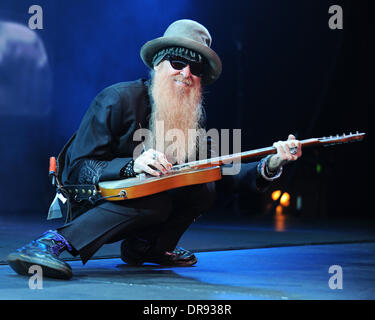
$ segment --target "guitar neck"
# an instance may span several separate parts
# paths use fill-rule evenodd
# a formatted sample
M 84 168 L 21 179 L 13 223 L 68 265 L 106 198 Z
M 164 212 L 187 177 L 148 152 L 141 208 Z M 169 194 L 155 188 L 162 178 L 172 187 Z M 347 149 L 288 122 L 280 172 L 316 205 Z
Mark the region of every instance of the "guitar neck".
M 249 159 L 263 157 L 277 152 L 275 147 L 271 146 L 269 147 L 261 148 L 239 153 L 216 157 L 203 160 L 189 162 L 184 164 L 178 165 L 173 166 L 174 169 L 179 170 L 183 168 L 204 168 L 216 166 Z M 313 138 L 302 140 L 300 140 L 302 148 L 305 148 L 310 146 L 321 145 L 327 146 L 332 145 L 345 143 L 349 142 L 360 141 L 365 137 L 365 133 L 357 133 L 353 134 L 351 132 L 348 136 L 344 134 L 340 136 L 339 135 L 319 138 Z
M 187 166 L 195 168 L 203 168 L 213 166 L 222 165 L 243 160 L 248 160 L 252 158 L 257 158 L 267 156 L 267 155 L 276 153 L 276 148 L 272 146 L 268 147 L 262 148 L 239 153 L 216 157 L 203 160 L 190 162 L 180 166 Z M 312 139 L 300 140 L 302 147 L 310 146 L 319 143 L 319 139 L 313 138 Z M 178 167 L 177 165 L 173 167 Z

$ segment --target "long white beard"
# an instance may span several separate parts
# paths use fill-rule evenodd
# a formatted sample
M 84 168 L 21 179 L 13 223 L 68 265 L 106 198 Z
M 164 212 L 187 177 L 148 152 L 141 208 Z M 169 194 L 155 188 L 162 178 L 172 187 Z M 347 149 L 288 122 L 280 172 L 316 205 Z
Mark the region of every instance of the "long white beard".
M 195 159 L 197 149 L 196 145 L 200 135 L 201 131 L 202 103 L 202 99 L 201 86 L 197 87 L 191 86 L 187 88 L 183 87 L 178 87 L 173 80 L 188 81 L 179 75 L 172 78 L 163 74 L 163 72 L 154 72 L 152 76 L 151 94 L 152 108 L 152 112 L 150 122 L 150 129 L 154 139 L 149 147 L 151 147 L 165 154 L 169 162 L 174 163 L 181 163 Z

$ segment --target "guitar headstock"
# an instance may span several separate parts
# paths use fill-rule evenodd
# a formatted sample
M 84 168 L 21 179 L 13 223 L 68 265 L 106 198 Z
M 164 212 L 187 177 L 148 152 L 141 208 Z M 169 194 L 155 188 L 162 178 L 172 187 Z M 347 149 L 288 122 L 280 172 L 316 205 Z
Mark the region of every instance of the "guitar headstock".
M 324 137 L 318 138 L 319 143 L 324 145 L 327 146 L 338 144 L 360 141 L 365 137 L 366 133 L 359 133 L 358 131 L 355 133 L 350 132 L 349 134 L 338 135 L 334 136 Z

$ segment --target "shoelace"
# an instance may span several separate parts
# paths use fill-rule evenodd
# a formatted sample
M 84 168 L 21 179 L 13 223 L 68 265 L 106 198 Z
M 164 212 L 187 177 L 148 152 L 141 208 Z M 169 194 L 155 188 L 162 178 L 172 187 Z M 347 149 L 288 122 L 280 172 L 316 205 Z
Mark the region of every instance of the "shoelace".
M 61 252 L 61 250 L 66 248 L 69 250 L 67 251 L 72 251 L 72 248 L 65 238 L 55 231 L 53 230 L 49 230 L 42 235 L 44 235 L 50 233 L 54 234 L 55 236 L 54 240 L 55 246 L 52 247 L 52 250 L 54 254 L 59 255 Z

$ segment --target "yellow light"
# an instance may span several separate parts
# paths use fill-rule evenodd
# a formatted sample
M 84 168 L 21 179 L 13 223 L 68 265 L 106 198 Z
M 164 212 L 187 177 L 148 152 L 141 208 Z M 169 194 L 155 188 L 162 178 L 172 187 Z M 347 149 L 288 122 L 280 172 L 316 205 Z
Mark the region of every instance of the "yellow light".
M 281 190 L 276 190 L 272 192 L 271 197 L 274 201 L 278 200 L 281 194 Z
M 285 207 L 289 206 L 290 204 L 290 197 L 289 193 L 285 192 L 284 192 L 280 199 L 280 204 Z

